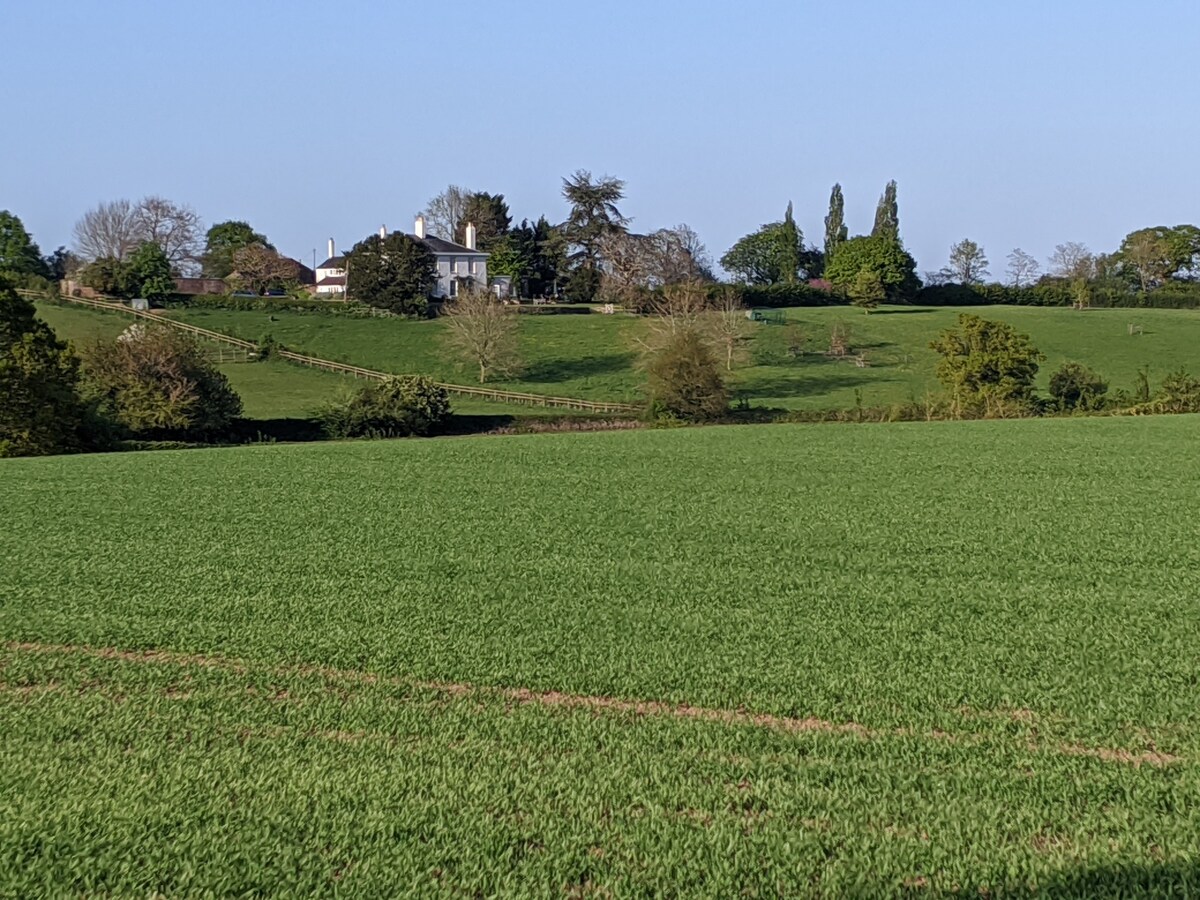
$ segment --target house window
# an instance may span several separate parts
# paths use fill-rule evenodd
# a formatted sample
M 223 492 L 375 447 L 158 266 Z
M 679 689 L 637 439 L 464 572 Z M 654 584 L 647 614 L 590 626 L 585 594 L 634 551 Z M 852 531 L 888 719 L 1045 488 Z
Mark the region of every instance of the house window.
M 472 260 L 470 264 L 470 274 L 473 276 L 477 274 L 477 270 L 478 264 L 476 260 Z
M 458 284 L 457 280 L 451 279 L 449 283 L 449 297 L 453 298 L 457 297 L 458 291 Z

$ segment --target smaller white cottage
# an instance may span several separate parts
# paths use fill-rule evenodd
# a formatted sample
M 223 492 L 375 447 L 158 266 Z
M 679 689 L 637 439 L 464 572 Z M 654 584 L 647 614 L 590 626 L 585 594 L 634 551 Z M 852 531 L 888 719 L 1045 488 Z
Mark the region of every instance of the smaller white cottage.
M 328 241 L 328 258 L 315 269 L 315 290 L 318 295 L 344 294 L 346 289 L 346 263 L 344 255 L 336 255 L 334 238 L 330 237 Z

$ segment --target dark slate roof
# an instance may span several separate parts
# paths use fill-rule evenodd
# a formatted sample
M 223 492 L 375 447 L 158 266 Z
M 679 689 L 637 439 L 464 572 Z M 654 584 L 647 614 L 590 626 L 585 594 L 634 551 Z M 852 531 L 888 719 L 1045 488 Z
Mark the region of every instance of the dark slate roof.
M 328 258 L 317 267 L 319 269 L 327 269 L 331 268 L 336 269 L 341 269 L 345 268 L 345 256 L 336 256 Z
M 462 245 L 448 241 L 438 237 L 432 236 L 426 236 L 423 241 L 430 249 L 436 253 L 451 255 L 470 255 L 487 256 L 488 254 L 482 251 L 476 250 L 472 250 Z
M 316 286 L 344 286 L 347 280 L 345 276 L 327 276 L 317 281 Z

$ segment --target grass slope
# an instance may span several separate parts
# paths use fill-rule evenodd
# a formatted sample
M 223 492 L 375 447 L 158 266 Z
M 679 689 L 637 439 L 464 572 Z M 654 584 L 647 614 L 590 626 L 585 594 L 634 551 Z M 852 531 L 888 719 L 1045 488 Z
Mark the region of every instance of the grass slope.
M 753 363 L 735 371 L 734 389 L 757 404 L 791 408 L 847 408 L 853 406 L 857 389 L 866 405 L 888 405 L 936 391 L 935 356 L 927 345 L 942 329 L 952 326 L 959 312 L 966 311 L 1007 321 L 1028 334 L 1047 357 L 1039 381 L 1044 390 L 1052 371 L 1067 359 L 1087 363 L 1110 379 L 1111 385 L 1132 388 L 1138 367 L 1148 366 L 1155 381 L 1177 366 L 1200 368 L 1195 349 L 1200 343 L 1200 313 L 1188 310 L 1075 310 L 1016 307 L 955 308 L 887 307 L 868 316 L 844 307 L 790 309 L 785 316 L 806 334 L 808 353 L 795 361 L 787 356 L 785 328 L 769 325 L 757 325 L 750 348 Z M 305 313 L 192 310 L 179 314 L 194 324 L 254 340 L 269 333 L 286 345 L 314 355 L 388 371 L 427 373 L 443 381 L 469 382 L 472 376 L 449 361 L 439 341 L 443 322 L 338 318 Z M 521 339 L 528 370 L 520 379 L 496 384 L 505 388 L 602 400 L 638 400 L 643 379 L 635 369 L 630 337 L 640 327 L 638 321 L 618 316 L 526 316 L 521 317 Z M 865 353 L 871 365 L 860 369 L 851 361 L 825 358 L 830 328 L 836 321 L 850 325 L 853 347 Z M 1142 324 L 1143 334 L 1129 336 L 1128 323 Z
M 1200 623 L 1200 551 L 1194 466 L 1147 466 L 1146 455 L 1187 461 L 1200 433 L 1200 417 L 867 426 L 792 426 L 297 446 L 5 461 L 0 561 L 0 796 L 0 893 L 362 892 L 507 893 L 899 894 L 919 890 L 1094 896 L 1200 890 L 1200 667 L 1192 648 Z M 162 648 L 203 657 L 69 650 Z

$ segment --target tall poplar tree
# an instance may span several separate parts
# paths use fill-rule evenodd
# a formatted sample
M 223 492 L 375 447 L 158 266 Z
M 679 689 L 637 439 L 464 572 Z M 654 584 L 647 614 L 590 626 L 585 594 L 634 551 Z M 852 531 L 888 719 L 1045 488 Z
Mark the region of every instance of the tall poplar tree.
M 899 229 L 897 191 L 897 185 L 895 180 L 890 180 L 887 185 L 877 207 L 872 236 L 884 236 L 895 240 L 899 240 Z
M 830 260 L 838 247 L 848 239 L 848 230 L 844 222 L 844 198 L 840 183 L 835 183 L 831 192 L 829 212 L 825 219 L 825 233 L 824 248 L 826 263 Z

